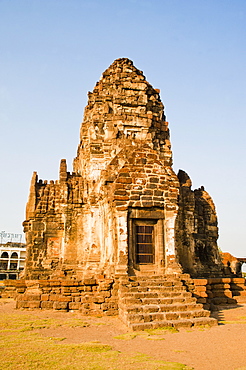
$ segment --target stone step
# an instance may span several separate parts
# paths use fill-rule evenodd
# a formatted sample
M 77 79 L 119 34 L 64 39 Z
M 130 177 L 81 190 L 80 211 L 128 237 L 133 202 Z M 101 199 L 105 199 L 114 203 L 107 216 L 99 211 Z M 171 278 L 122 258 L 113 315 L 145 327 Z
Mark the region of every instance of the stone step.
M 134 331 L 141 331 L 151 329 L 166 328 L 170 327 L 174 327 L 173 323 L 169 321 L 162 321 L 160 322 L 152 322 L 136 323 L 130 324 L 129 327 Z M 192 325 L 192 321 L 190 320 L 182 320 L 183 326 L 184 327 L 191 327 Z
M 199 310 L 189 311 L 179 312 L 179 315 L 180 319 L 184 319 L 205 318 L 210 317 L 210 311 L 204 310 L 205 309 L 201 310 L 197 309 Z
M 146 287 L 159 286 L 167 286 L 165 287 L 174 286 L 183 286 L 182 282 L 180 281 L 173 282 L 173 281 L 158 280 L 156 281 L 142 281 L 144 282 L 138 281 L 132 283 L 126 284 L 123 285 L 131 287 L 132 286 Z
M 179 282 L 178 284 L 174 284 L 170 282 L 165 282 L 167 283 L 163 283 L 157 284 L 158 283 L 151 284 L 145 283 L 147 284 L 137 284 L 137 283 L 125 285 L 121 285 L 120 287 L 120 291 L 124 292 L 127 291 L 133 291 L 131 292 L 138 291 L 143 291 L 156 289 L 158 290 L 161 288 L 172 288 L 174 287 L 183 289 L 185 287 Z
M 210 326 L 214 326 L 218 325 L 218 321 L 214 318 L 210 317 L 199 317 L 192 319 L 193 325 L 194 326 L 203 326 L 207 325 Z
M 208 311 L 202 310 L 198 310 L 196 311 L 186 311 L 178 312 L 180 311 L 170 312 L 158 312 L 135 314 L 128 314 L 124 316 L 124 320 L 128 323 L 128 326 L 133 323 L 146 322 L 159 321 L 157 322 L 165 321 L 169 321 L 187 319 L 201 318 L 205 318 L 210 316 L 210 312 Z
M 180 328 L 202 326 L 213 326 L 217 325 L 217 320 L 213 318 L 207 317 L 201 318 L 188 319 L 176 320 L 171 320 L 173 321 L 168 320 L 157 322 L 159 321 L 148 322 L 134 323 L 129 325 L 130 328 L 134 331 L 140 331 L 148 329 L 153 329 L 169 327 Z
M 125 286 L 120 288 L 120 292 L 124 293 L 129 292 L 129 293 L 146 292 L 146 291 L 153 292 L 171 291 L 175 291 L 179 290 L 186 291 L 185 287 L 182 284 L 177 286 L 178 285 L 173 285 L 169 284 L 171 285 L 156 285 L 144 286 L 140 285 L 136 286 L 131 286 L 129 287 Z
M 146 281 L 163 280 L 179 280 L 183 279 L 184 275 L 183 274 L 177 275 L 179 274 L 171 274 L 159 275 L 155 275 L 151 274 L 153 275 L 146 275 L 132 276 L 122 277 L 120 281 L 122 282 L 125 281 L 129 280 L 132 281 Z
M 148 277 L 135 277 L 128 279 L 130 278 L 124 278 L 120 280 L 120 285 L 127 285 L 125 286 L 131 285 L 135 285 L 135 284 L 144 286 L 148 285 L 148 287 L 151 283 L 151 285 L 170 284 L 174 285 L 179 284 L 183 284 L 180 278 L 166 278 L 162 276 L 162 277 L 157 278 L 153 279 Z
M 155 289 L 153 289 L 149 288 L 149 289 L 145 291 L 141 290 L 133 291 L 125 291 L 121 292 L 120 290 L 120 294 L 122 298 L 128 297 L 135 298 L 144 298 L 146 295 L 146 298 L 153 298 L 171 293 L 185 293 L 187 292 L 184 287 L 178 287 L 180 288 L 174 287 L 159 287 Z M 189 292 L 188 292 L 189 294 L 191 293 Z
M 176 295 L 168 297 L 150 298 L 145 298 L 141 300 L 143 304 L 168 304 L 187 303 L 196 303 L 197 299 L 196 298 L 191 296 L 191 294 L 187 292 L 189 294 L 184 293 L 179 295 L 174 294 Z
M 141 303 L 145 304 L 150 303 L 162 303 L 162 299 L 166 299 L 167 298 L 171 299 L 178 298 L 191 298 L 192 296 L 190 292 L 184 292 L 186 291 L 182 292 L 162 292 L 161 295 L 156 292 L 154 292 L 138 293 L 141 294 L 137 296 L 126 294 L 122 297 L 121 295 L 121 302 L 124 304 L 136 304 Z
M 126 307 L 121 306 L 121 310 L 124 310 L 127 314 L 130 313 L 147 313 L 164 312 L 168 312 L 193 311 L 202 310 L 203 312 L 203 304 L 189 303 L 187 304 L 177 304 L 161 305 L 163 304 L 157 305 L 134 305 Z
M 122 299 L 127 298 L 137 299 L 141 299 L 146 297 L 147 298 L 158 298 L 158 292 L 149 292 L 145 291 L 147 292 L 125 292 L 121 294 L 121 297 Z

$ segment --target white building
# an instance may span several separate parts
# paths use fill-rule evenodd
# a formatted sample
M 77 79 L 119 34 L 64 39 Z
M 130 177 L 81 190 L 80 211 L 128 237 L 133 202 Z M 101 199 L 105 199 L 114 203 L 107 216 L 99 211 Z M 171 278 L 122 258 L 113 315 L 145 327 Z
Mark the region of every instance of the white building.
M 26 255 L 26 245 L 22 243 L 19 243 L 9 242 L 5 244 L 0 244 L 0 280 L 11 279 L 16 280 L 14 279 L 19 279 L 19 275 L 20 273 L 24 268 L 25 259 Z

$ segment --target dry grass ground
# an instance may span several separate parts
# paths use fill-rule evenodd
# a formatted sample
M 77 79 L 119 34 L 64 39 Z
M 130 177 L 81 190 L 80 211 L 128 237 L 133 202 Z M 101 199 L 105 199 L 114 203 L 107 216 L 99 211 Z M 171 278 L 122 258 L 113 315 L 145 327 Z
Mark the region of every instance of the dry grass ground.
M 15 304 L 13 300 L 0 299 L 0 368 L 13 370 L 24 369 L 67 369 L 104 370 L 108 369 L 129 370 L 133 369 L 152 370 L 166 369 L 225 370 L 246 370 L 246 356 L 245 352 L 246 334 L 246 306 L 243 305 L 233 309 L 220 311 L 214 314 L 219 318 L 220 325 L 216 327 L 175 330 L 165 329 L 151 330 L 140 332 L 130 332 L 117 318 L 111 317 L 98 318 L 82 317 L 79 313 L 35 310 L 30 311 L 14 310 Z

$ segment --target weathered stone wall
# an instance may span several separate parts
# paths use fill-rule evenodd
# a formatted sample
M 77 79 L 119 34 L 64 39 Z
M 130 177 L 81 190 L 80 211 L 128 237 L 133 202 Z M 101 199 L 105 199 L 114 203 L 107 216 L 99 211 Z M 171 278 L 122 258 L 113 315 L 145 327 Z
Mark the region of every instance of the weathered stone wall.
M 183 266 L 184 272 L 187 272 L 194 276 L 204 277 L 209 276 L 222 276 L 224 272 L 223 266 L 217 244 L 218 234 L 217 216 L 214 204 L 209 194 L 205 191 L 203 187 L 195 190 L 191 190 L 191 181 L 189 177 L 185 172 L 180 170 L 178 176 L 180 183 L 179 209 L 176 224 L 176 236 L 177 246 L 180 264 Z
M 2 297 L 11 297 L 16 299 L 16 308 L 33 309 L 48 309 L 68 311 L 77 311 L 84 315 L 118 315 L 118 281 L 111 279 L 102 278 L 98 279 L 84 279 L 83 281 L 61 280 L 42 280 L 10 281 L 5 281 L 6 288 L 2 294 Z
M 236 278 L 227 277 L 223 278 L 193 279 L 194 287 L 193 294 L 197 299 L 198 303 L 202 303 L 205 308 L 214 310 L 215 306 L 223 306 L 244 303 L 246 302 L 246 284 L 244 278 Z
M 78 237 L 77 222 L 81 212 L 83 186 L 81 177 L 68 174 L 66 171 L 62 171 L 64 164 L 64 159 L 61 163 L 60 180 L 55 182 L 50 180 L 50 182 L 39 180 L 35 172 L 32 178 L 29 198 L 26 209 L 26 220 L 23 225 L 26 234 L 27 248 L 27 255 L 25 273 L 26 277 L 39 278 L 44 278 L 50 275 L 52 271 L 59 270 L 62 260 L 68 267 L 68 273 L 75 268 L 75 260 L 77 260 L 76 251 L 76 247 L 71 250 L 64 248 L 65 238 L 70 239 L 76 243 L 80 241 Z

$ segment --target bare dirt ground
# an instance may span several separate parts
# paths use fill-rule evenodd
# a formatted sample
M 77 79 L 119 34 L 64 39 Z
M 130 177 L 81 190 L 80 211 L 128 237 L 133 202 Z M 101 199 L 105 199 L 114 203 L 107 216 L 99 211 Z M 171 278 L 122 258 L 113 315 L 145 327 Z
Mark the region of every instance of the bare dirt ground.
M 12 299 L 0 303 L 0 314 L 13 315 L 17 313 L 24 316 L 29 315 L 31 319 L 35 318 L 42 319 L 48 318 L 65 322 L 69 319 L 79 319 L 85 321 L 85 326 L 64 327 L 64 325 L 55 327 L 34 328 L 36 332 L 45 337 L 59 337 L 64 338 L 62 343 L 72 343 L 97 342 L 110 345 L 113 349 L 127 354 L 131 354 L 140 352 L 159 360 L 182 363 L 196 370 L 239 370 L 246 369 L 246 304 L 228 309 L 222 309 L 212 314 L 215 317 L 219 319 L 219 325 L 214 327 L 208 328 L 180 329 L 179 332 L 165 331 L 161 330 L 140 332 L 132 332 L 126 327 L 122 323 L 117 317 L 94 317 L 82 316 L 78 313 L 74 312 L 43 311 L 39 310 L 26 311 L 22 310 L 15 310 L 15 303 Z

